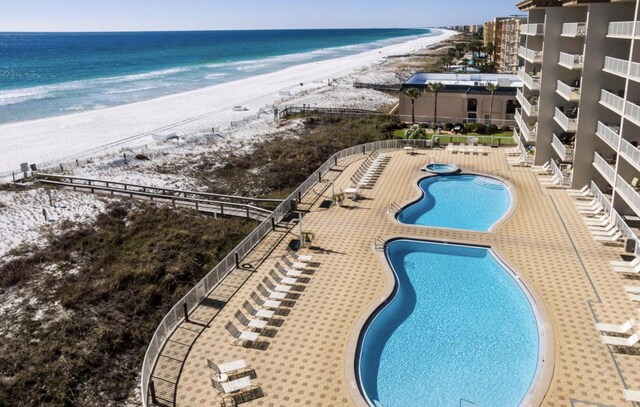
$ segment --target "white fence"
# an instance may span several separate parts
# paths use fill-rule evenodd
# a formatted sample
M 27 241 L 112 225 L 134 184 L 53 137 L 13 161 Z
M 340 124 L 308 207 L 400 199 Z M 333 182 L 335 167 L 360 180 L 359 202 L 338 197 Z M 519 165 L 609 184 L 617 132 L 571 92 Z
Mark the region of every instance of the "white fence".
M 579 36 L 585 36 L 586 32 L 587 26 L 585 22 L 580 22 L 576 23 L 564 23 L 562 27 L 562 36 L 576 37 Z
M 606 160 L 596 152 L 594 152 L 594 156 L 593 165 L 601 174 L 607 181 L 612 187 L 615 182 L 615 170 L 612 166 L 608 164 Z
M 582 67 L 583 63 L 583 56 L 576 54 L 571 54 L 560 52 L 559 55 L 559 64 L 566 67 L 570 69 L 578 69 Z
M 612 110 L 617 113 L 622 114 L 624 107 L 624 99 L 616 95 L 603 89 L 601 91 L 601 96 L 600 103 L 606 106 Z
M 627 21 L 623 22 L 611 22 L 609 23 L 607 36 L 612 37 L 632 37 L 634 32 L 634 27 L 635 23 L 632 21 Z
M 629 62 L 625 60 L 620 59 L 607 56 L 606 55 L 604 63 L 604 70 L 618 74 L 626 77 L 628 70 L 629 66 Z
M 598 121 L 596 133 L 601 139 L 609 144 L 612 148 L 617 150 L 620 139 L 620 137 L 616 131 L 610 127 L 599 121 Z

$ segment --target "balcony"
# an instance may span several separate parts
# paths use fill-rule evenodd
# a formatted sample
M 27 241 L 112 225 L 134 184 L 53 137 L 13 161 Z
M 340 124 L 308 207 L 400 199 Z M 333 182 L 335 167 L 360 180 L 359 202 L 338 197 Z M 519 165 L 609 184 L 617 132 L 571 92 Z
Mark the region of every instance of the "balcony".
M 636 125 L 640 126 L 640 107 L 636 104 L 629 101 L 627 101 L 624 109 L 625 117 L 635 123 Z
M 640 195 L 636 189 L 628 183 L 620 176 L 618 175 L 617 179 L 618 183 L 616 185 L 616 191 L 627 203 L 634 211 L 636 215 L 640 215 Z
M 531 76 L 530 74 L 526 73 L 523 67 L 519 67 L 518 70 L 518 76 L 522 81 L 528 89 L 536 91 L 540 89 L 540 77 L 538 73 L 536 76 Z
M 532 130 L 526 122 L 522 118 L 520 109 L 517 109 L 514 118 L 520 130 L 520 133 L 527 142 L 531 142 L 535 141 L 536 136 L 536 132 Z
M 618 96 L 617 96 L 610 92 L 603 89 L 601 91 L 601 95 L 600 104 L 621 115 L 624 110 L 624 99 Z
M 520 47 L 519 48 L 518 55 L 528 61 L 532 63 L 538 63 L 542 61 L 542 51 L 536 51 L 528 49 L 523 46 L 522 46 Z
M 520 26 L 520 31 L 521 35 L 533 36 L 542 35 L 543 33 L 544 28 L 544 24 L 524 24 Z
M 625 60 L 620 59 L 606 56 L 605 59 L 603 71 L 617 75 L 626 78 L 628 71 L 629 66 L 629 62 Z
M 582 69 L 583 63 L 583 56 L 578 54 L 571 54 L 560 52 L 559 56 L 559 60 L 558 64 L 568 69 L 573 70 L 578 70 Z
M 620 141 L 620 137 L 617 130 L 616 131 L 617 127 L 609 126 L 599 121 L 598 120 L 596 135 L 606 142 L 609 146 L 615 150 L 617 150 Z
M 558 123 L 563 130 L 567 132 L 576 132 L 577 126 L 577 116 L 578 110 L 572 111 L 575 109 L 566 109 L 573 112 L 565 114 L 563 110 L 557 107 L 556 106 L 555 111 L 554 120 Z
M 570 102 L 577 102 L 580 98 L 580 87 L 570 86 L 559 80 L 558 79 L 557 84 L 556 92 L 566 100 Z M 577 81 L 573 83 L 577 85 Z
M 607 37 L 612 38 L 625 38 L 629 39 L 633 38 L 634 30 L 634 26 L 638 26 L 638 23 L 631 21 L 625 21 L 623 22 L 610 22 L 608 28 Z M 636 27 L 636 37 L 640 32 Z
M 516 98 L 521 105 L 524 112 L 526 112 L 529 117 L 534 117 L 538 115 L 538 107 L 536 103 L 532 103 L 529 99 L 526 98 L 520 89 L 518 89 L 516 94 Z
M 640 150 L 635 146 L 626 140 L 622 139 L 620 145 L 620 149 L 619 154 L 635 167 L 636 169 L 640 170 Z
M 560 139 L 554 134 L 552 136 L 552 140 L 551 144 L 554 149 L 562 161 L 573 161 L 573 150 L 574 152 L 573 146 L 566 145 L 562 143 Z
M 608 183 L 613 186 L 615 181 L 615 168 L 610 165 L 605 159 L 596 152 L 594 152 L 594 160 L 592 164 L 599 172 Z
M 565 37 L 585 37 L 586 33 L 587 26 L 585 22 L 580 22 L 576 23 L 564 23 L 562 27 L 562 31 L 561 35 Z

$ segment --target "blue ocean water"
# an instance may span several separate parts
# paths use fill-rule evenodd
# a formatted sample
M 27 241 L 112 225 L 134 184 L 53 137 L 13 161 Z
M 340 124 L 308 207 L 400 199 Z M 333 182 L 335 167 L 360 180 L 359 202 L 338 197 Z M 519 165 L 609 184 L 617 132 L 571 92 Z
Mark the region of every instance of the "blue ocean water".
M 292 65 L 339 57 L 405 41 L 413 37 L 432 35 L 428 29 L 333 29 L 329 30 L 273 30 L 97 33 L 0 33 L 0 124 L 113 106 L 180 92 L 278 70 Z
M 491 178 L 472 175 L 447 175 L 425 178 L 418 184 L 424 193 L 420 200 L 404 208 L 398 213 L 397 218 L 401 223 L 470 230 L 486 231 L 506 214 L 510 206 L 511 199 L 507 186 L 501 182 Z
M 396 274 L 398 286 L 393 300 L 374 317 L 361 340 L 359 363 L 360 384 L 367 396 L 376 406 L 393 407 L 417 406 L 444 407 L 457 407 L 466 405 L 512 407 L 519 406 L 532 383 L 538 364 L 539 345 L 538 324 L 530 301 L 518 283 L 487 249 L 483 248 L 403 240 L 392 241 L 387 247 L 387 258 Z

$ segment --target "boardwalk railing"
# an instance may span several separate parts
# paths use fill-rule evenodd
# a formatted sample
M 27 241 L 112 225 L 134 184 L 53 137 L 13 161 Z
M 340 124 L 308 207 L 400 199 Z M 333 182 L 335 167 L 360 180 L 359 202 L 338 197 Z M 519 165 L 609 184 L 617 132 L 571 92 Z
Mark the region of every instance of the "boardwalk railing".
M 278 119 L 282 120 L 287 118 L 290 116 L 300 114 L 316 114 L 337 115 L 350 117 L 369 116 L 381 116 L 386 114 L 380 112 L 362 109 L 338 108 L 312 107 L 310 106 L 289 106 L 278 112 Z
M 343 160 L 356 155 L 366 155 L 377 150 L 397 149 L 409 144 L 420 147 L 428 147 L 427 140 L 405 140 L 395 139 L 368 143 L 341 150 L 333 155 L 313 174 L 297 188 L 257 227 L 198 283 L 177 303 L 170 310 L 160 323 L 149 343 L 143 362 L 141 374 L 141 390 L 143 406 L 147 407 L 149 403 L 151 377 L 159 355 L 163 348 L 165 343 L 173 332 L 185 318 L 185 313 L 190 314 L 198 305 L 232 270 L 238 266 L 243 258 L 281 221 L 331 168 Z
M 402 84 L 378 84 L 372 83 L 354 82 L 354 88 L 363 88 L 376 90 L 383 91 L 400 91 L 402 87 Z

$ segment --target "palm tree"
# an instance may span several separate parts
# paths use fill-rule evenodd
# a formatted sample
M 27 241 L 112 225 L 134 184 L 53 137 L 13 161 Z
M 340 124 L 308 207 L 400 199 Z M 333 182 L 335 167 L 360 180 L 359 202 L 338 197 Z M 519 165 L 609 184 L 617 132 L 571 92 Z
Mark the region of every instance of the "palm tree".
M 412 87 L 405 90 L 404 90 L 403 94 L 411 100 L 412 124 L 413 123 L 415 123 L 415 100 L 418 99 L 421 93 L 419 89 L 417 88 Z
M 488 82 L 485 87 L 491 94 L 490 113 L 489 121 L 489 125 L 491 125 L 492 121 L 493 108 L 495 91 L 499 88 L 498 84 L 496 83 Z
M 426 86 L 429 91 L 434 93 L 434 98 L 435 96 L 434 103 L 433 125 L 434 127 L 436 127 L 437 119 L 437 108 L 438 94 L 442 88 L 445 86 L 440 82 L 431 82 Z

